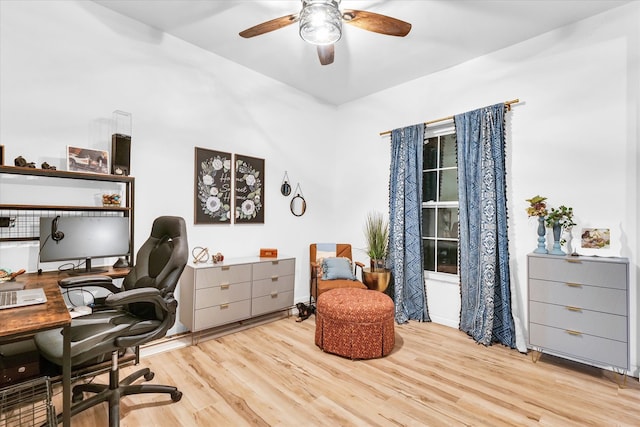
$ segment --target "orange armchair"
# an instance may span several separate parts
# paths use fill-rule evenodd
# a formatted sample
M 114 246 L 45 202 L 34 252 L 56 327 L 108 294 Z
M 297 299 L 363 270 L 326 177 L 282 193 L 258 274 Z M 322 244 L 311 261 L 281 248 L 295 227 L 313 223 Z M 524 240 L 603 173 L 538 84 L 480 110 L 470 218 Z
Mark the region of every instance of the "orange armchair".
M 316 302 L 318 296 L 329 290 L 339 288 L 355 288 L 368 289 L 360 280 L 344 277 L 333 278 L 329 279 L 323 270 L 323 260 L 326 258 L 346 258 L 353 263 L 353 278 L 357 277 L 356 273 L 358 266 L 361 270 L 360 277 L 362 277 L 362 270 L 365 265 L 359 262 L 352 262 L 352 249 L 350 244 L 314 244 L 310 244 L 310 305 L 312 297 Z

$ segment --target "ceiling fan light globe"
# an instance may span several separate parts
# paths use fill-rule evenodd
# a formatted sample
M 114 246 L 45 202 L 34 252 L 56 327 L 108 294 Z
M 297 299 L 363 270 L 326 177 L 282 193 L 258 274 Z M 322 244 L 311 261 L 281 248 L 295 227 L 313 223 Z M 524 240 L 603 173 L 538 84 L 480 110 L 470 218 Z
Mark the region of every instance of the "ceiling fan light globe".
M 301 38 L 307 42 L 316 45 L 329 45 L 335 43 L 341 38 L 342 32 L 342 15 L 339 10 L 338 5 L 339 1 L 331 0 L 303 0 L 303 7 L 300 14 L 299 25 L 299 33 Z

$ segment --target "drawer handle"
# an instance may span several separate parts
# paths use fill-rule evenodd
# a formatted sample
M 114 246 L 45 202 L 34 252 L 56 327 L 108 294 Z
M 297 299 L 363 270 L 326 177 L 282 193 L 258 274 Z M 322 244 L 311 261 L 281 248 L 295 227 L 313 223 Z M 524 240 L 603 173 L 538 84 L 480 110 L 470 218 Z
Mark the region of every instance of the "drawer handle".
M 229 284 L 221 284 L 221 287 L 220 285 L 221 290 L 228 290 L 230 286 Z
M 574 336 L 582 336 L 582 333 L 577 331 L 571 330 L 566 330 L 567 333 Z
M 278 293 L 277 291 L 273 291 L 272 293 L 271 291 L 271 295 L 270 293 L 271 298 L 276 298 L 278 297 Z
M 277 276 L 272 276 L 271 279 L 272 281 L 276 281 L 278 280 L 278 276 L 276 275 Z
M 582 309 L 578 307 L 570 306 L 566 306 L 566 309 L 573 312 L 582 312 Z
M 221 269 L 222 271 L 226 271 L 230 269 L 230 266 L 222 266 Z
M 279 261 L 278 260 L 274 260 L 273 262 L 272 260 L 272 265 L 278 265 L 279 263 Z
M 577 259 L 568 258 L 567 257 L 566 262 L 573 263 L 581 263 L 581 260 Z
M 229 308 L 229 304 L 227 303 L 223 304 L 220 304 L 220 308 L 221 310 L 226 309 L 227 309 Z
M 573 283 L 566 283 L 567 286 L 577 288 L 581 288 L 582 286 L 581 284 Z

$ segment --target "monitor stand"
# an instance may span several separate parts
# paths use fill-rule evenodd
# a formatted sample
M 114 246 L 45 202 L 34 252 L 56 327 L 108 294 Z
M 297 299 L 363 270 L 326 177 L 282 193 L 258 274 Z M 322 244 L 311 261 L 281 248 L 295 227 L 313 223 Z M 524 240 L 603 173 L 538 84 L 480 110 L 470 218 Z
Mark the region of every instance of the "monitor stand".
M 105 273 L 110 269 L 107 267 L 92 267 L 91 258 L 85 258 L 85 269 L 73 269 L 68 272 L 69 275 L 83 275 L 98 274 Z

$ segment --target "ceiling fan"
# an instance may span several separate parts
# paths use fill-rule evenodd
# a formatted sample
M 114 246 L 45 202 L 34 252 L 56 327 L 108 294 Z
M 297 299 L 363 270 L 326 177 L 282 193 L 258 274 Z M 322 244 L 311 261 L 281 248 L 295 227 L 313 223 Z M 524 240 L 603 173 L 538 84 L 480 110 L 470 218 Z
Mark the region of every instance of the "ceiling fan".
M 299 21 L 299 33 L 301 38 L 311 44 L 316 45 L 320 63 L 325 66 L 334 62 L 334 44 L 342 37 L 342 21 L 362 29 L 382 34 L 403 37 L 407 35 L 411 29 L 411 24 L 398 19 L 376 13 L 359 10 L 347 9 L 340 11 L 339 6 L 340 0 L 302 0 L 302 8 L 299 13 L 291 14 L 267 21 L 247 29 L 239 33 L 240 37 L 249 38 L 267 33 L 295 23 Z

